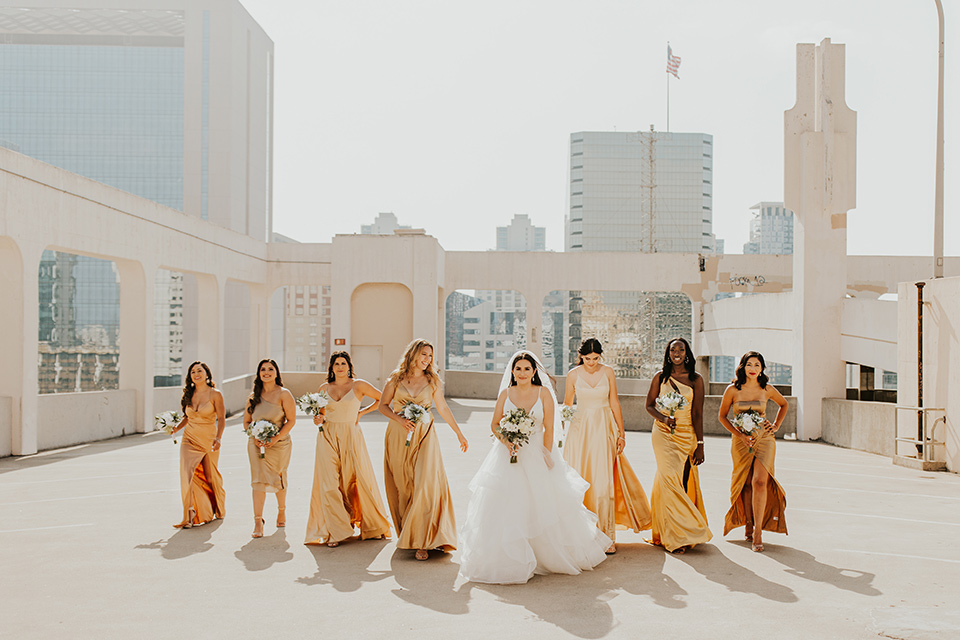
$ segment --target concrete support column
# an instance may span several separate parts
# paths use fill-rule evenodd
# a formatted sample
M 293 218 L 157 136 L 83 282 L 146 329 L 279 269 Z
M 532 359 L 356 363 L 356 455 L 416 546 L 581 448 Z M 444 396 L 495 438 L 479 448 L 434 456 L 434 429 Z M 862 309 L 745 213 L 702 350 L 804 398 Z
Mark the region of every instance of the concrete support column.
M 528 289 L 522 292 L 525 298 L 526 308 L 526 348 L 535 354 L 542 360 L 543 356 L 542 334 L 543 326 L 543 304 L 547 293 L 542 291 Z
M 797 44 L 797 104 L 785 114 L 785 206 L 795 212 L 793 303 L 795 309 L 793 375 L 793 391 L 798 399 L 797 437 L 806 440 L 820 438 L 822 398 L 845 398 L 845 364 L 841 357 L 841 307 L 846 294 L 846 212 L 855 206 L 856 180 L 856 114 L 844 104 L 844 45 L 835 45 L 825 38 L 820 45 Z
M 192 280 L 195 284 L 190 287 L 191 291 L 185 291 L 185 313 L 189 309 L 194 318 L 190 319 L 190 335 L 185 335 L 184 348 L 184 375 L 187 375 L 186 367 L 195 360 L 203 361 L 210 367 L 215 380 L 224 380 L 223 365 L 223 333 L 224 287 L 213 274 L 192 274 Z
M 43 245 L 19 245 L 9 238 L 0 238 L 0 278 L 2 278 L 5 301 L 0 310 L 0 319 L 3 330 L 0 334 L 0 352 L 11 357 L 4 356 L 4 366 L 0 368 L 0 387 L 2 394 L 11 396 L 11 429 L 9 447 L 12 455 L 28 455 L 38 452 L 38 406 L 39 394 L 38 371 L 39 297 L 39 265 L 43 250 Z
M 270 293 L 266 284 L 250 284 L 250 333 L 249 338 L 250 342 L 249 351 L 251 357 L 250 372 L 254 368 L 257 362 L 264 358 L 271 358 L 276 360 L 275 354 L 270 354 Z
M 696 359 L 696 371 L 703 377 L 707 394 L 709 395 L 710 371 L 710 356 L 698 356 Z
M 153 430 L 154 319 L 154 292 L 157 267 L 152 264 L 117 259 L 116 263 L 120 279 L 119 371 L 119 385 L 121 389 L 134 389 L 136 393 L 136 424 L 123 426 L 124 433 L 133 431 L 143 433 Z

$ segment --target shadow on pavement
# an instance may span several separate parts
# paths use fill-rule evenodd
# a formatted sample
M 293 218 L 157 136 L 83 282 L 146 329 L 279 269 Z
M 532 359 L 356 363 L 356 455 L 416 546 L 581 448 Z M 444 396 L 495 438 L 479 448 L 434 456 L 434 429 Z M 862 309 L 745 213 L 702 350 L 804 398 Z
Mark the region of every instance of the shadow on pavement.
M 683 597 L 688 594 L 675 580 L 662 572 L 667 554 L 660 548 L 644 543 L 635 543 L 631 544 L 617 543 L 617 553 L 599 568 L 613 568 L 617 573 L 614 583 L 630 594 L 648 596 L 657 605 L 665 608 L 676 609 L 686 608 L 687 604 Z
M 298 578 L 296 582 L 308 586 L 329 585 L 341 592 L 355 592 L 366 584 L 379 581 L 389 577 L 391 573 L 384 571 L 371 571 L 367 569 L 386 545 L 392 544 L 392 540 L 372 540 L 362 541 L 352 539 L 342 543 L 339 547 L 329 548 L 324 545 L 306 545 L 315 559 L 317 570 L 313 576 Z
M 752 593 L 765 599 L 785 603 L 792 603 L 800 601 L 792 589 L 761 577 L 752 571 L 727 558 L 717 547 L 711 544 L 705 544 L 676 557 L 709 580 L 726 587 L 730 592 Z M 766 547 L 775 546 L 764 543 Z
M 450 554 L 437 551 L 430 551 L 430 558 L 426 561 L 415 561 L 413 550 L 396 549 L 391 558 L 391 574 L 400 587 L 391 591 L 407 603 L 452 615 L 469 613 L 468 603 L 470 599 L 469 590 L 454 591 L 454 585 L 457 579 L 459 565 L 453 562 Z
M 289 551 L 290 546 L 286 539 L 285 528 L 279 528 L 272 535 L 257 539 L 253 539 L 233 554 L 243 562 L 247 571 L 260 571 L 265 570 L 276 564 L 289 561 L 294 558 L 294 554 Z
M 840 568 L 817 561 L 814 556 L 806 552 L 795 548 L 765 544 L 765 551 L 764 555 L 788 567 L 785 571 L 796 576 L 813 581 L 831 584 L 838 588 L 869 596 L 879 596 L 883 593 L 872 585 L 875 574 L 851 569 Z
M 210 541 L 213 533 L 217 531 L 224 520 L 219 519 L 205 525 L 188 529 L 179 529 L 169 538 L 165 540 L 162 539 L 152 543 L 137 545 L 135 549 L 152 549 L 159 550 L 163 558 L 169 560 L 180 559 L 208 551 L 214 546 Z

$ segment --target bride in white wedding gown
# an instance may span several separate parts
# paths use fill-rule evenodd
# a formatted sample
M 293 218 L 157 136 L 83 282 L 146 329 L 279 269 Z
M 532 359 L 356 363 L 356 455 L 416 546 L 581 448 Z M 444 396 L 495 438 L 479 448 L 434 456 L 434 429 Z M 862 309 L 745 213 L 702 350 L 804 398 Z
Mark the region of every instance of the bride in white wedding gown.
M 555 446 L 554 425 L 557 403 L 549 377 L 535 355 L 520 350 L 510 359 L 511 365 L 504 374 L 491 426 L 496 438 L 490 451 L 470 484 L 472 494 L 460 536 L 460 575 L 469 581 L 498 584 L 526 583 L 534 574 L 559 573 L 576 575 L 603 562 L 611 541 L 597 526 L 597 518 L 583 506 L 583 497 L 589 485 L 565 462 Z M 518 448 L 497 437 L 496 430 L 504 414 L 516 408 L 524 408 L 537 424 L 537 430 L 527 443 Z M 517 463 L 510 463 L 511 454 L 516 454 Z

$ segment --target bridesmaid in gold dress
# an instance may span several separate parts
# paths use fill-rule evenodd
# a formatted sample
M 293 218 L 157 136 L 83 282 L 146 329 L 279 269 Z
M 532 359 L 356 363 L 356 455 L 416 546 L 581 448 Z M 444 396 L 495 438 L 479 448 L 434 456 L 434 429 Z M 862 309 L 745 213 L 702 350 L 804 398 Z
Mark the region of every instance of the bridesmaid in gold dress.
M 360 539 L 379 539 L 389 536 L 389 525 L 363 435 L 358 423 L 359 417 L 377 409 L 381 393 L 366 381 L 354 378 L 352 361 L 346 350 L 332 353 L 329 363 L 327 381 L 319 388 L 330 396 L 330 401 L 321 414 L 314 418 L 314 424 L 323 426 L 317 437 L 315 469 L 305 544 L 325 544 L 329 547 L 336 547 L 343 541 L 353 536 L 355 525 L 360 529 Z M 372 399 L 373 403 L 361 411 L 361 402 L 364 397 Z
M 612 554 L 616 552 L 615 533 L 617 529 L 631 529 L 636 532 L 651 528 L 651 514 L 646 494 L 623 453 L 625 445 L 625 434 L 621 407 L 618 398 L 615 372 L 611 367 L 601 363 L 603 348 L 597 338 L 589 338 L 581 344 L 579 364 L 567 374 L 563 404 L 572 407 L 576 395 L 577 409 L 563 446 L 563 457 L 590 485 L 584 497 L 584 506 L 598 516 L 598 527 L 613 541 L 605 553 Z
M 752 542 L 752 551 L 763 552 L 762 530 L 786 534 L 787 530 L 784 514 L 786 504 L 785 493 L 774 477 L 774 468 L 776 447 L 775 434 L 782 424 L 788 411 L 788 403 L 774 386 L 768 383 L 763 356 L 754 350 L 743 355 L 736 371 L 736 379 L 725 390 L 719 412 L 719 421 L 733 436 L 731 446 L 733 469 L 731 484 L 731 507 L 725 516 L 724 535 L 740 526 L 745 526 L 745 538 Z M 728 417 L 732 408 L 734 416 L 747 410 L 757 411 L 764 418 L 760 434 L 755 437 L 745 435 L 734 426 Z M 768 400 L 778 404 L 778 411 L 773 424 L 764 417 Z M 755 514 L 763 514 L 758 519 Z
M 687 341 L 681 337 L 669 342 L 665 351 L 663 367 L 654 377 L 647 395 L 646 408 L 649 414 L 656 419 L 651 438 L 657 464 L 657 469 L 650 500 L 653 519 L 651 543 L 662 546 L 672 553 L 683 553 L 695 545 L 709 541 L 712 537 L 708 525 L 701 493 L 697 466 L 704 462 L 702 413 L 704 393 L 704 380 L 695 370 L 695 358 Z M 686 399 L 686 404 L 671 417 L 660 412 L 656 404 L 657 397 L 676 391 Z
M 265 443 L 249 437 L 248 444 L 248 456 L 251 468 L 251 480 L 255 525 L 252 538 L 263 537 L 264 520 L 262 516 L 267 491 L 276 494 L 278 506 L 277 527 L 285 527 L 285 502 L 287 487 L 287 470 L 290 460 L 292 446 L 289 434 L 296 421 L 296 406 L 294 398 L 290 391 L 282 386 L 282 381 L 278 365 L 271 359 L 264 359 L 259 363 L 253 391 L 248 400 L 243 423 L 245 428 L 250 424 L 260 420 L 267 420 L 281 427 L 278 434 Z M 265 448 L 265 458 L 260 458 L 260 446 Z
M 184 428 L 180 450 L 180 469 L 183 510 L 182 520 L 174 527 L 185 528 L 201 525 L 224 516 L 224 493 L 222 477 L 217 468 L 222 435 L 225 427 L 225 407 L 222 394 L 215 386 L 209 367 L 204 363 L 198 361 L 191 364 L 184 386 L 181 402 L 184 418 L 176 429 Z
M 393 523 L 398 535 L 397 548 L 416 550 L 416 560 L 427 560 L 429 549 L 440 549 L 448 552 L 456 549 L 457 536 L 453 505 L 432 418 L 416 423 L 400 415 L 405 404 L 412 403 L 429 408 L 434 407 L 456 434 L 463 452 L 467 450 L 468 444 L 444 399 L 441 382 L 433 367 L 433 347 L 427 340 L 415 339 L 407 347 L 396 369 L 388 379 L 380 399 L 379 410 L 390 419 L 385 436 L 385 487 Z

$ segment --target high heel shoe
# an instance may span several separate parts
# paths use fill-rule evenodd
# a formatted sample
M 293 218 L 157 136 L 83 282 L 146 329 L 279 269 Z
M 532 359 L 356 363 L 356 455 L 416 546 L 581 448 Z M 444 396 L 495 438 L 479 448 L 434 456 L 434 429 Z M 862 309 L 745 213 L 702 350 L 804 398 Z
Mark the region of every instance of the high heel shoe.
M 255 516 L 255 526 L 254 530 L 251 535 L 252 538 L 262 538 L 263 536 L 264 519 L 260 516 Z
M 282 508 L 278 508 L 278 513 L 276 525 L 279 528 L 285 527 L 286 522 L 285 519 L 285 507 L 280 507 Z

